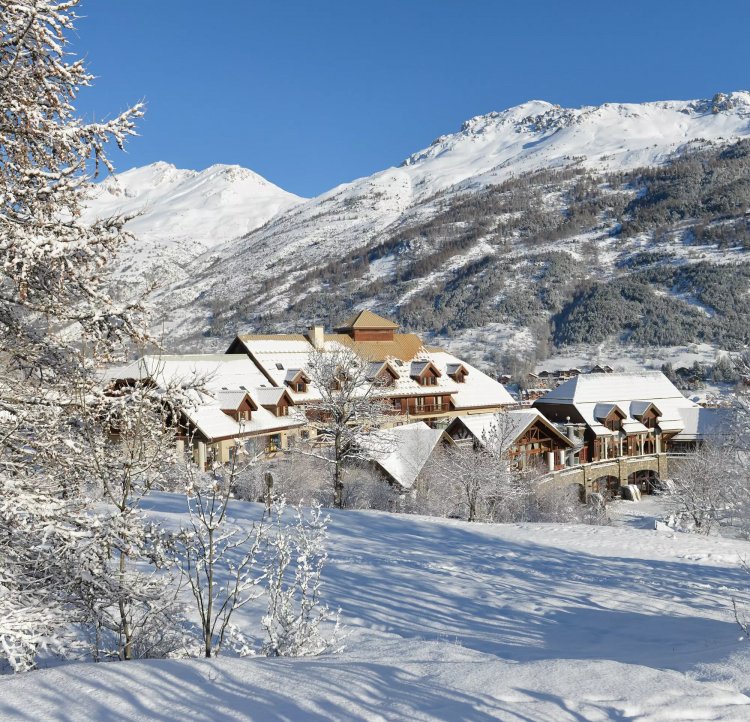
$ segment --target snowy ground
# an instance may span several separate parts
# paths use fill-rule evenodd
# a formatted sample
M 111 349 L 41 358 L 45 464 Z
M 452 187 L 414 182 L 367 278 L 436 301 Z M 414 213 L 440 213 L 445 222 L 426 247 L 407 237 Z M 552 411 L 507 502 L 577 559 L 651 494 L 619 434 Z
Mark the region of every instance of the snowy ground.
M 510 722 L 581 722 L 591 720 L 750 720 L 750 644 L 741 642 L 731 614 L 731 598 L 749 588 L 750 578 L 737 567 L 738 556 L 750 556 L 749 543 L 653 531 L 648 528 L 651 508 L 618 504 L 619 526 L 535 525 L 486 525 L 366 512 L 332 512 L 330 559 L 326 574 L 327 598 L 339 605 L 350 634 L 342 655 L 313 659 L 233 659 L 68 665 L 0 681 L 0 719 L 5 720 L 322 720 L 506 720 Z M 165 495 L 155 500 L 156 513 L 173 522 L 180 507 L 176 498 Z M 258 510 L 254 505 L 237 504 L 236 517 L 249 520 Z

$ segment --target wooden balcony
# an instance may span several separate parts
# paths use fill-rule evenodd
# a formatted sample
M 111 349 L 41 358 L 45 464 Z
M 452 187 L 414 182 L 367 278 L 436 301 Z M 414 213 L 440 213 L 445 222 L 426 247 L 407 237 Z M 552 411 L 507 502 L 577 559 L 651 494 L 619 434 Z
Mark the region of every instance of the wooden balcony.
M 446 413 L 451 410 L 447 405 L 426 404 L 421 406 L 409 407 L 408 410 L 409 415 L 424 415 Z

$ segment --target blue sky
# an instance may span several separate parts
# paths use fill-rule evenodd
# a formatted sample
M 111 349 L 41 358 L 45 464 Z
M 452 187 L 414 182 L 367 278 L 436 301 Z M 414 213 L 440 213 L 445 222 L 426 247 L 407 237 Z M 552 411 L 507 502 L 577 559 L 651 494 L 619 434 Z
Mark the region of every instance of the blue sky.
M 74 49 L 86 56 L 89 69 L 98 76 L 95 87 L 84 91 L 77 106 L 86 119 L 107 117 L 144 98 L 148 114 L 139 127 L 141 136 L 130 143 L 127 155 L 113 156 L 119 171 L 163 159 L 181 167 L 201 169 L 215 163 L 236 163 L 250 168 L 292 192 L 311 197 L 335 185 L 398 163 L 439 135 L 456 131 L 464 119 L 536 98 L 567 105 L 709 97 L 716 92 L 750 88 L 747 30 L 750 25 L 750 3 L 726 0 L 633 0 L 503 2 L 497 0 L 226 0 L 83 0 Z

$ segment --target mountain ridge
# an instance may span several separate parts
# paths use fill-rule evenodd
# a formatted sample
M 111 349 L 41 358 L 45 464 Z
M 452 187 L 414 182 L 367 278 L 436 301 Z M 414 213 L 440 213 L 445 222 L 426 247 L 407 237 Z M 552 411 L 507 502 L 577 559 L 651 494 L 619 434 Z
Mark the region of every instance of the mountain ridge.
M 615 103 L 572 109 L 538 101 L 471 118 L 457 132 L 442 136 L 401 164 L 339 186 L 278 213 L 246 235 L 215 244 L 184 266 L 186 271 L 159 296 L 172 298 L 171 309 L 161 318 L 173 347 L 218 348 L 238 329 L 299 330 L 314 321 L 336 321 L 336 316 L 370 306 L 427 335 L 457 336 L 478 329 L 492 329 L 484 341 L 485 350 L 522 339 L 521 347 L 539 347 L 541 336 L 568 339 L 554 324 L 565 307 L 576 296 L 575 284 L 629 274 L 628 258 L 641 258 L 649 248 L 669 250 L 680 263 L 693 263 L 700 254 L 720 263 L 728 252 L 744 263 L 745 251 L 720 251 L 708 241 L 720 222 L 702 208 L 699 249 L 673 224 L 669 212 L 660 222 L 670 229 L 669 243 L 648 223 L 637 231 L 631 220 L 632 214 L 659 214 L 638 205 L 638 197 L 649 191 L 639 178 L 639 168 L 653 171 L 649 184 L 660 183 L 659 170 L 686 156 L 713 175 L 722 149 L 750 137 L 750 92 L 738 91 L 704 100 Z M 518 310 L 524 282 L 536 293 L 546 282 L 532 270 L 541 263 L 567 269 L 552 291 L 555 301 L 532 302 L 537 314 Z M 701 295 L 660 289 L 683 304 Z M 452 298 L 463 311 L 444 315 L 446 298 Z M 691 183 L 691 163 L 681 165 L 682 182 Z M 744 159 L 731 166 L 745 183 Z M 486 295 L 466 300 L 478 288 L 486 289 Z M 692 233 L 693 219 L 679 221 Z

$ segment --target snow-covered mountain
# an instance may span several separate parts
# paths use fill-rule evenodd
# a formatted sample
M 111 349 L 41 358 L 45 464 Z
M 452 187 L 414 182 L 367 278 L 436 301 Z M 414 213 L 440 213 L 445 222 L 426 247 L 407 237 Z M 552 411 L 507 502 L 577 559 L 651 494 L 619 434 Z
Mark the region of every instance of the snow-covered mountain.
M 303 199 L 285 191 L 252 171 L 235 165 L 214 165 L 202 171 L 184 170 L 162 161 L 111 176 L 94 187 L 83 219 L 88 220 L 116 215 L 135 215 L 125 227 L 135 238 L 121 254 L 117 269 L 119 276 L 125 280 L 138 279 L 157 270 L 160 275 L 177 272 L 189 262 L 209 249 L 257 229 L 276 215 L 300 203 Z
M 605 213 L 563 240 L 541 228 L 530 249 L 522 227 L 506 227 L 533 211 L 566 216 L 566 199 L 574 182 L 584 179 L 630 201 L 644 192 L 630 179 L 622 189 L 612 185 L 612 174 L 659 166 L 685 154 L 720 148 L 750 135 L 750 92 L 740 91 L 707 100 L 617 104 L 568 109 L 537 100 L 510 109 L 472 118 L 456 133 L 440 137 L 427 148 L 411 155 L 400 165 L 348 183 L 279 213 L 262 227 L 210 249 L 187 267 L 185 279 L 168 288 L 174 311 L 164 320 L 175 344 L 219 348 L 237 327 L 289 328 L 292 319 L 301 326 L 314 319 L 325 321 L 341 314 L 347 304 L 374 306 L 428 332 L 441 330 L 441 323 L 408 312 L 407 305 L 416 298 L 427 304 L 432 292 L 436 308 L 457 275 L 492 256 L 494 264 L 527 261 L 532 253 L 564 251 L 580 268 L 582 243 L 594 244 L 599 263 L 583 270 L 600 279 L 620 267 L 623 253 L 642 251 L 649 242 L 647 237 L 612 240 L 622 221 Z M 515 334 L 528 340 L 527 322 L 505 316 L 499 304 L 525 276 L 520 265 L 504 287 L 474 302 L 483 309 L 482 319 L 444 326 L 450 332 L 489 328 L 488 344 Z M 504 186 L 517 195 L 528 177 L 538 205 L 531 209 L 499 204 Z M 498 271 L 495 267 L 458 279 L 468 287 L 477 287 Z M 542 322 L 550 319 L 555 308 L 540 312 Z M 471 239 L 465 229 L 480 222 Z

